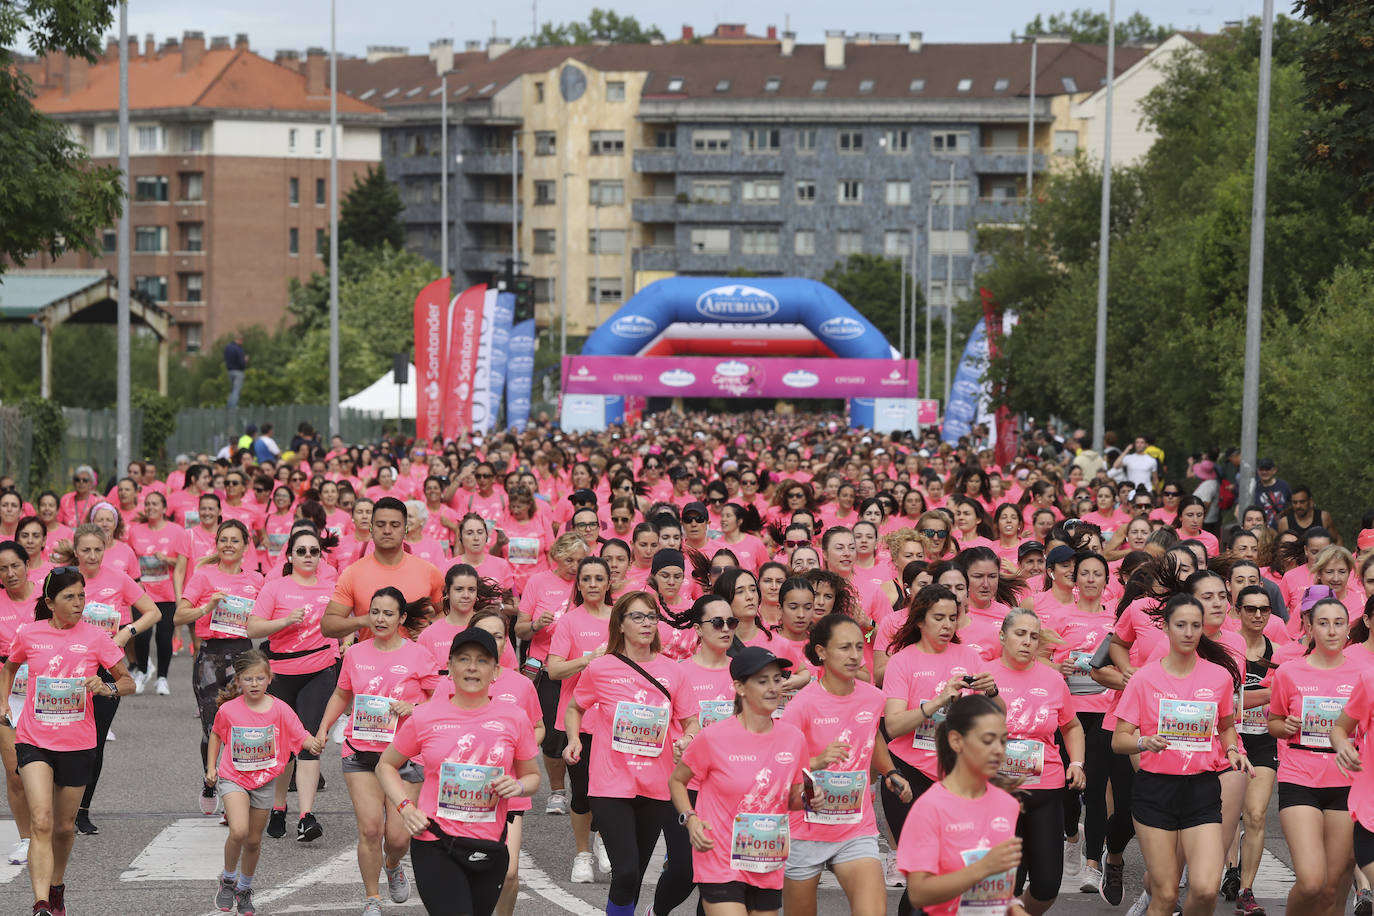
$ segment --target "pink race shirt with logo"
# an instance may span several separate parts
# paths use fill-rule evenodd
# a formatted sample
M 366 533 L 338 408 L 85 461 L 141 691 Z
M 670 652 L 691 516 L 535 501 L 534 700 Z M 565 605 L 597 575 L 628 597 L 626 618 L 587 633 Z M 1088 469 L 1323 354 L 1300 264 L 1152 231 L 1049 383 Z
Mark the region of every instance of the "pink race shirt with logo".
M 1354 720 L 1359 732 L 1367 734 L 1374 730 L 1374 668 L 1361 668 L 1361 674 L 1343 712 Z M 1374 831 L 1374 767 L 1365 766 L 1361 771 L 1355 774 L 1348 801 L 1351 817 L 1367 830 Z
M 453 637 L 466 628 L 452 623 L 445 617 L 439 617 L 432 622 L 420 635 L 416 642 L 430 653 L 434 662 L 433 671 L 438 672 L 447 671 L 450 651 Z M 514 670 L 517 666 L 517 657 L 507 639 L 499 661 L 500 665 L 503 669 Z
M 847 696 L 836 696 L 827 691 L 820 680 L 812 680 L 788 704 L 780 721 L 798 728 L 804 736 L 808 758 L 820 755 L 831 743 L 844 742 L 851 748 L 846 757 L 829 765 L 822 779 L 828 781 L 830 774 L 844 776 L 843 792 L 828 792 L 828 802 L 838 796 L 851 803 L 839 812 L 829 814 L 810 810 L 791 813 L 791 839 L 836 843 L 863 836 L 876 836 L 878 832 L 869 787 L 869 771 L 885 700 L 882 691 L 863 681 L 854 681 L 854 692 Z
M 290 577 L 270 580 L 262 586 L 251 613 L 268 621 L 287 617 L 298 608 L 305 608 L 305 618 L 299 623 L 290 625 L 268 637 L 269 648 L 276 653 L 311 653 L 294 658 L 270 660 L 271 670 L 277 674 L 307 674 L 316 672 L 332 665 L 338 656 L 336 640 L 323 637 L 320 628 L 320 621 L 333 593 L 334 583 L 320 579 L 313 585 L 302 585 Z
M 1269 706 L 1271 714 L 1297 717 L 1301 722 L 1298 734 L 1278 741 L 1278 781 L 1312 787 L 1336 787 L 1352 785 L 1351 777 L 1341 772 L 1330 746 L 1330 728 L 1347 705 L 1362 677 L 1370 671 L 1369 667 L 1346 659 L 1336 668 L 1324 669 L 1313 666 L 1310 655 L 1284 662 L 1271 676 L 1271 696 Z
M 196 571 L 184 588 L 182 597 L 193 607 L 200 607 L 216 592 L 254 602 L 263 586 L 263 576 L 244 566 L 238 574 L 224 573 L 216 563 L 210 563 Z M 212 629 L 213 609 L 195 621 L 195 634 L 201 638 L 239 638 L 239 634 Z
M 24 624 L 33 622 L 36 604 L 41 593 L 36 585 L 29 597 L 17 602 L 10 598 L 7 591 L 0 589 L 0 656 L 8 657 L 18 628 Z
M 1233 715 L 1235 686 L 1226 669 L 1199 658 L 1188 676 L 1177 678 L 1165 671 L 1160 661 L 1151 662 L 1138 669 L 1126 686 L 1116 712 L 1117 718 L 1137 726 L 1142 737 L 1160 734 L 1163 725 L 1164 734 L 1179 745 L 1160 752 L 1141 752 L 1141 769 L 1163 775 L 1189 775 L 1216 770 L 1221 750 L 1216 731 L 1218 721 Z
M 1052 668 L 1034 661 L 1026 670 L 1013 669 L 1000 659 L 990 667 L 999 691 L 999 698 L 1005 703 L 1008 738 L 1008 760 L 1015 749 L 1018 761 L 1037 761 L 1039 773 L 1032 772 L 1036 767 L 1016 771 L 1010 774 L 1023 778 L 1023 786 L 1028 789 L 1060 789 L 1065 785 L 1064 768 L 1056 741 L 1056 732 L 1076 717 L 1069 690 L 1063 678 Z M 1011 745 L 1012 739 L 1020 743 L 1014 749 Z
M 283 701 L 269 697 L 270 707 L 264 711 L 254 711 L 249 708 L 244 697 L 239 695 L 218 708 L 212 729 L 224 744 L 217 768 L 218 777 L 250 790 L 268 785 L 283 772 L 292 754 L 297 753 L 310 736 L 294 711 Z
M 88 578 L 85 585 L 86 607 L 82 617 L 90 617 L 89 622 L 96 623 L 113 636 L 117 626 L 105 627 L 97 622 L 103 609 L 110 608 L 118 612 L 118 627 L 132 622 L 131 605 L 145 595 L 143 589 L 127 575 L 118 570 L 102 564 L 102 568 L 96 576 Z
M 960 871 L 991 849 L 1014 836 L 1020 805 L 1013 796 L 990 784 L 980 798 L 970 799 L 956 796 L 938 782 L 918 798 L 908 813 L 897 848 L 897 867 L 903 874 L 922 873 L 938 876 Z M 1015 874 L 1013 870 L 986 878 L 965 894 L 944 903 L 923 908 L 927 916 L 952 916 L 961 911 L 961 902 L 989 904 L 1006 899 L 999 906 L 988 906 L 987 913 L 1004 912 L 1014 896 Z
M 91 698 L 84 686 L 85 679 L 97 675 L 100 668 L 111 669 L 124 660 L 124 653 L 103 630 L 81 620 L 68 629 L 59 629 L 46 620 L 20 625 L 11 646 L 9 661 L 15 665 L 29 664 L 29 676 L 23 714 L 17 725 L 16 741 L 59 752 L 86 750 L 96 746 L 96 729 Z
M 1111 637 L 1117 620 L 1110 611 L 1082 612 L 1075 606 L 1068 606 L 1054 619 L 1053 628 L 1064 641 L 1062 644 L 1053 646 L 1052 659 L 1057 665 L 1071 660 L 1076 666 L 1073 678 L 1074 690 L 1091 689 L 1090 660 L 1103 640 Z M 1105 713 L 1110 710 L 1116 698 L 1116 691 L 1098 690 L 1097 692 L 1072 694 L 1070 702 L 1073 712 Z
M 153 600 L 160 603 L 175 601 L 173 574 L 176 558 L 189 555 L 189 537 L 184 529 L 169 522 L 156 530 L 146 525 L 136 524 L 130 527 L 128 543 L 138 557 L 139 563 L 139 582 Z M 157 558 L 158 553 L 171 559 L 172 563 L 165 563 Z
M 976 675 L 987 667 L 981 658 L 967 646 L 951 644 L 941 653 L 927 653 L 919 643 L 902 649 L 892 656 L 885 671 L 883 690 L 885 698 L 901 700 L 911 709 L 936 697 L 950 679 Z M 888 744 L 890 752 L 915 767 L 932 780 L 938 779 L 938 769 L 933 743 L 933 721 L 929 720 L 930 741 L 922 737 L 922 726 L 916 732 L 892 737 Z
M 351 694 L 355 700 L 360 696 L 377 697 L 419 705 L 425 703 L 428 697 L 439 685 L 440 679 L 433 669 L 433 659 L 429 652 L 414 642 L 403 641 L 399 647 L 391 651 L 379 650 L 372 639 L 353 644 L 345 653 L 337 684 L 338 688 Z M 357 751 L 377 753 L 386 749 L 388 741 L 353 739 L 354 717 L 348 713 L 345 729 L 345 742 L 341 747 L 341 756 L 346 757 Z
M 564 614 L 554 626 L 548 651 L 549 656 L 557 656 L 569 661 L 589 655 L 608 642 L 608 619 L 597 618 L 588 613 L 584 606 L 579 606 Z M 555 721 L 561 730 L 565 730 L 564 715 L 582 672 L 578 672 L 560 681 L 559 703 Z M 588 716 L 583 718 L 582 732 L 590 734 L 593 723 Z
M 527 615 L 532 623 L 538 620 L 539 616 L 546 611 L 554 613 L 554 623 L 533 633 L 528 656 L 543 661 L 547 657 L 552 636 L 558 622 L 569 608 L 573 586 L 572 580 L 564 580 L 552 571 L 536 573 L 530 577 L 520 597 L 519 610 Z

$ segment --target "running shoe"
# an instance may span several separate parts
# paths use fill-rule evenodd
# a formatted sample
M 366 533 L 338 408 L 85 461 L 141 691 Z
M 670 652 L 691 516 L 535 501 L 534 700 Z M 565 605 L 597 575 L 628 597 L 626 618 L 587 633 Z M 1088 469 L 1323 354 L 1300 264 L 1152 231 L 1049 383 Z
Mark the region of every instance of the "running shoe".
M 1247 887 L 1238 892 L 1235 910 L 1236 916 L 1266 916 L 1266 912 L 1255 900 L 1252 890 Z M 1361 893 L 1368 894 L 1367 890 Z
M 309 843 L 323 836 L 323 830 L 312 813 L 307 813 L 299 818 L 296 839 L 299 843 Z
M 568 800 L 563 790 L 555 790 L 550 793 L 546 802 L 545 815 L 556 816 L 566 816 L 570 814 L 570 808 Z
M 274 807 L 270 813 L 268 823 L 266 830 L 267 835 L 273 838 L 280 838 L 284 836 L 286 831 L 286 809 L 278 809 Z
M 383 912 L 380 898 L 374 897 L 368 897 L 365 903 L 361 916 L 383 916 Z
M 1084 863 L 1081 852 L 1082 846 L 1081 838 L 1070 841 L 1066 840 L 1064 844 L 1064 853 L 1063 880 L 1071 885 L 1081 880 Z
M 341 716 L 340 718 L 331 729 L 330 739 L 334 744 L 342 745 L 344 741 L 344 728 L 345 726 L 344 717 Z
M 884 870 L 886 886 L 890 887 L 901 888 L 906 887 L 907 883 L 905 877 L 897 867 L 895 853 L 889 853 L 885 859 L 885 865 Z
M 1082 871 L 1082 879 L 1080 885 L 1080 892 L 1085 893 L 1099 893 L 1103 880 L 1103 872 L 1098 868 L 1085 862 Z
M 1374 913 L 1374 893 L 1369 890 L 1360 890 L 1357 894 L 1357 898 L 1354 910 L 1355 916 L 1372 916 Z
M 40 901 L 33 904 L 32 916 L 56 916 L 48 906 L 46 901 Z
M 1123 880 L 1124 864 L 1114 864 L 1104 861 L 1103 866 L 1102 879 L 1099 889 L 1099 896 L 1107 903 L 1112 906 L 1117 906 L 1122 902 L 1124 891 Z
M 239 889 L 235 891 L 235 903 L 237 910 L 237 916 L 255 916 L 256 912 L 253 900 L 253 891 L 251 887 L 249 888 Z
M 595 867 L 593 854 L 589 852 L 575 854 L 571 871 L 570 882 L 578 884 L 595 884 Z
M 409 899 L 410 893 L 410 883 L 402 865 L 398 865 L 394 868 L 384 868 L 389 894 L 393 902 L 402 903 Z
M 595 855 L 597 867 L 603 875 L 609 875 L 611 872 L 611 863 L 601 835 L 599 832 L 594 834 L 593 843 L 593 851 Z
M 221 876 L 215 900 L 217 908 L 222 912 L 230 912 L 234 909 L 236 893 L 236 879 Z
M 75 827 L 78 832 L 84 835 L 97 835 L 99 832 L 99 828 L 91 822 L 88 809 L 83 808 L 78 810 L 75 820 Z
M 20 839 L 10 850 L 7 855 L 7 863 L 14 865 L 23 865 L 27 863 L 30 839 Z
M 171 692 L 168 681 L 165 677 L 159 677 L 156 682 L 155 689 L 156 696 L 169 696 Z
M 1140 895 L 1128 910 L 1125 916 L 1145 916 L 1149 907 L 1151 900 L 1151 896 L 1148 891 L 1143 891 Z
M 1228 901 L 1236 901 L 1241 888 L 1241 878 L 1239 865 L 1226 867 L 1220 889 L 1222 895 Z
M 66 916 L 65 897 L 65 884 L 60 885 L 50 885 L 49 890 L 48 905 L 54 916 Z
M 135 670 L 131 675 L 135 685 L 135 694 L 140 695 L 144 693 L 147 681 L 149 676 L 146 672 L 139 670 Z

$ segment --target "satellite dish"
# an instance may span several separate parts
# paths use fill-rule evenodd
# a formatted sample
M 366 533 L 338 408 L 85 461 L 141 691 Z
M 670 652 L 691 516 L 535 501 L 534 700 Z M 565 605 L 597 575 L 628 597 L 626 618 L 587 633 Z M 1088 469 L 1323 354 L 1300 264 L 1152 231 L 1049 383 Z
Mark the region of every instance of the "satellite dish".
M 567 64 L 562 69 L 559 80 L 560 92 L 564 102 L 574 102 L 580 99 L 586 91 L 587 83 L 585 74 L 579 69 L 571 64 Z

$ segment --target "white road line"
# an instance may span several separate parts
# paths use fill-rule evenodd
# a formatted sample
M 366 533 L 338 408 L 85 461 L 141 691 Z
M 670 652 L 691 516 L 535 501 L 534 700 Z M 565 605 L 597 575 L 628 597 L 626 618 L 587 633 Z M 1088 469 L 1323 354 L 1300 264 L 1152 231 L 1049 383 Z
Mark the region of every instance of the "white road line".
M 1286 899 L 1295 881 L 1294 872 L 1281 860 L 1265 848 L 1252 889 L 1256 898 L 1273 899 Z
M 143 849 L 120 876 L 120 881 L 214 881 L 222 869 L 226 831 L 215 818 L 201 816 L 196 818 L 179 818 L 160 831 Z
M 519 866 L 519 878 L 522 889 L 529 890 L 562 909 L 577 916 L 604 916 L 604 907 L 597 907 L 589 904 L 560 887 L 552 878 L 535 864 L 533 858 L 526 852 L 521 850 Z M 206 914 L 206 916 L 217 916 L 217 914 Z
M 0 849 L 7 851 L 19 840 L 17 825 L 11 820 L 1 820 L 0 825 Z M 11 865 L 5 859 L 0 859 L 0 884 L 7 883 L 15 878 L 25 870 L 25 865 Z
M 336 856 L 307 871 L 300 873 L 290 881 L 260 893 L 255 893 L 255 904 L 261 907 L 318 883 L 338 867 L 339 862 L 356 861 L 356 847 L 351 846 Z M 202 915 L 204 916 L 221 916 L 217 910 Z

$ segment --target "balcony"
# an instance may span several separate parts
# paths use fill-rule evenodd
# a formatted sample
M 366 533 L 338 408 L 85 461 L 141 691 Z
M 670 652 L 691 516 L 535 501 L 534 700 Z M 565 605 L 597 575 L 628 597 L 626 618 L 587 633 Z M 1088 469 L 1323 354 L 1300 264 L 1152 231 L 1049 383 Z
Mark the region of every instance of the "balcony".
M 632 202 L 632 219 L 637 222 L 658 223 L 665 223 L 676 222 L 678 217 L 678 205 L 677 198 L 673 196 L 635 198 Z
M 462 249 L 462 267 L 465 271 L 474 272 L 500 272 L 505 270 L 506 262 L 511 256 L 511 249 L 507 247 L 493 247 L 489 248 L 469 246 Z
M 637 271 L 672 271 L 677 269 L 678 260 L 676 248 L 671 246 L 649 246 L 634 249 L 632 256 L 633 269 Z
M 693 251 L 689 249 L 677 254 L 677 270 L 685 273 L 722 275 L 738 266 L 739 258 L 727 251 Z
M 1026 202 L 1025 197 L 980 197 L 975 201 L 973 209 L 973 219 L 975 223 L 1019 223 L 1024 219 Z
M 430 175 L 438 175 L 442 167 L 442 161 L 436 152 L 431 155 L 402 155 L 385 158 L 388 177 L 393 179 L 407 176 Z
M 517 221 L 523 220 L 522 207 L 518 204 L 513 207 L 511 198 L 470 198 L 462 203 L 461 217 L 464 222 L 473 223 L 490 223 L 511 224 L 513 215 Z
M 973 169 L 978 174 L 1012 174 L 1023 175 L 1026 171 L 1028 151 L 1024 148 L 1000 147 L 983 147 L 975 150 L 973 157 Z M 1034 157 L 1034 168 L 1037 173 L 1046 169 L 1046 159 L 1044 153 L 1036 153 Z
M 511 175 L 513 163 L 513 152 L 509 149 L 478 149 L 463 151 L 461 167 L 464 173 L 477 175 L 486 174 Z M 523 153 L 518 167 L 523 171 Z
M 677 171 L 677 149 L 673 147 L 635 149 L 633 153 L 633 168 L 635 172 L 644 173 L 671 173 Z

